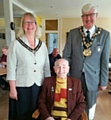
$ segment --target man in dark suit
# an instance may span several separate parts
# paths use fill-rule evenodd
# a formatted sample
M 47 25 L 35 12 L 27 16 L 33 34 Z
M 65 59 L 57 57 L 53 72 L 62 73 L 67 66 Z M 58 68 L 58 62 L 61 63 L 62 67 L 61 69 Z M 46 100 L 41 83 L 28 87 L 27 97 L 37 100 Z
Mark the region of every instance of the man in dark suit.
M 58 76 L 54 76 L 46 78 L 45 78 L 41 92 L 38 102 L 39 108 L 39 110 L 41 114 L 43 120 L 82 120 L 81 115 L 83 112 L 85 108 L 85 103 L 83 93 L 81 87 L 81 83 L 79 79 L 74 78 L 67 76 L 68 71 L 69 73 L 69 68 L 68 61 L 64 59 L 60 59 L 55 62 L 54 70 L 57 75 Z
M 82 85 L 83 90 L 84 92 L 86 103 L 86 111 L 88 116 L 88 120 L 92 120 L 94 117 L 96 105 L 96 99 L 98 95 L 98 90 L 105 90 L 107 86 L 108 76 L 108 67 L 110 48 L 110 33 L 102 28 L 95 26 L 97 16 L 98 16 L 97 8 L 98 7 L 92 4 L 87 4 L 83 6 L 82 11 L 82 15 L 81 17 L 83 22 L 83 26 L 73 29 L 69 32 L 68 38 L 64 49 L 63 52 L 63 57 L 67 59 L 69 62 L 70 66 L 70 70 L 69 74 L 74 77 L 77 78 L 81 79 Z
M 50 54 L 49 55 L 50 66 L 51 76 L 55 75 L 54 68 L 53 69 L 55 61 L 61 58 L 61 56 L 59 54 L 59 49 L 58 48 L 54 48 L 52 53 Z

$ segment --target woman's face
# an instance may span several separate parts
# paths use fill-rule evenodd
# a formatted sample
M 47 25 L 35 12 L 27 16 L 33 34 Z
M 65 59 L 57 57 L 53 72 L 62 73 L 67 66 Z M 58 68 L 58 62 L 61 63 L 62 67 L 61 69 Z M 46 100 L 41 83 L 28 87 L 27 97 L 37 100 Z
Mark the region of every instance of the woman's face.
M 25 15 L 24 17 L 23 24 L 23 29 L 25 32 L 25 34 L 32 35 L 34 34 L 35 36 L 35 32 L 37 28 L 37 27 L 36 23 L 33 18 L 32 19 L 29 15 Z

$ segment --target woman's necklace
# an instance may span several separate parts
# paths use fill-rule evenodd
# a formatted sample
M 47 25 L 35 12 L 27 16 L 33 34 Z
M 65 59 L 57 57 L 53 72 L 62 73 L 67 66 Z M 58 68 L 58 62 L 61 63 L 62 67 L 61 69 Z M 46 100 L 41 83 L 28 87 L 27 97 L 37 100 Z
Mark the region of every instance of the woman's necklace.
M 36 53 L 39 49 L 41 47 L 42 43 L 39 39 L 39 41 L 37 45 L 37 47 L 36 45 L 34 49 L 33 49 L 23 42 L 24 41 L 19 38 L 16 38 L 23 47 L 24 45 L 24 47 L 35 55 L 36 55 Z

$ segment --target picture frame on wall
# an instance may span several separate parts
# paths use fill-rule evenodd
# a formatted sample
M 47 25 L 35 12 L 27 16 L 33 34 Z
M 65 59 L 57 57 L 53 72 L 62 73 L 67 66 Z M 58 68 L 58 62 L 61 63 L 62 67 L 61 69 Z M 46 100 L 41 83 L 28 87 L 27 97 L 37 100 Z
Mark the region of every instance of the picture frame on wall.
M 5 33 L 0 33 L 0 39 L 3 39 L 1 40 L 5 39 Z
M 66 32 L 66 41 L 68 38 L 69 32 Z

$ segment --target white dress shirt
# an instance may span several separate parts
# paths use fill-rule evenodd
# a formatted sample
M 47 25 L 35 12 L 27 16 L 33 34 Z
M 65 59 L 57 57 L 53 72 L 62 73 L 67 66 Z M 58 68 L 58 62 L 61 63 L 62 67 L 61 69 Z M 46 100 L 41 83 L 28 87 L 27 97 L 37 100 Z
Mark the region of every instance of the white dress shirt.
M 90 39 L 95 32 L 95 26 L 94 26 L 90 29 L 89 30 L 84 27 L 83 26 L 83 30 L 85 34 L 85 36 L 87 36 L 87 32 L 85 31 L 89 31 L 90 33 Z
M 7 61 L 7 80 L 15 80 L 16 82 L 16 86 L 31 86 L 35 83 L 39 86 L 41 86 L 43 82 L 44 78 L 50 76 L 50 70 L 48 54 L 47 48 L 44 42 L 42 42 L 42 44 L 38 51 L 37 51 L 35 55 L 24 47 L 16 40 L 13 40 L 10 45 L 8 50 Z M 30 46 L 26 37 L 24 36 L 20 38 L 23 42 L 29 46 Z M 36 39 L 36 47 L 37 45 L 39 41 L 40 40 Z

